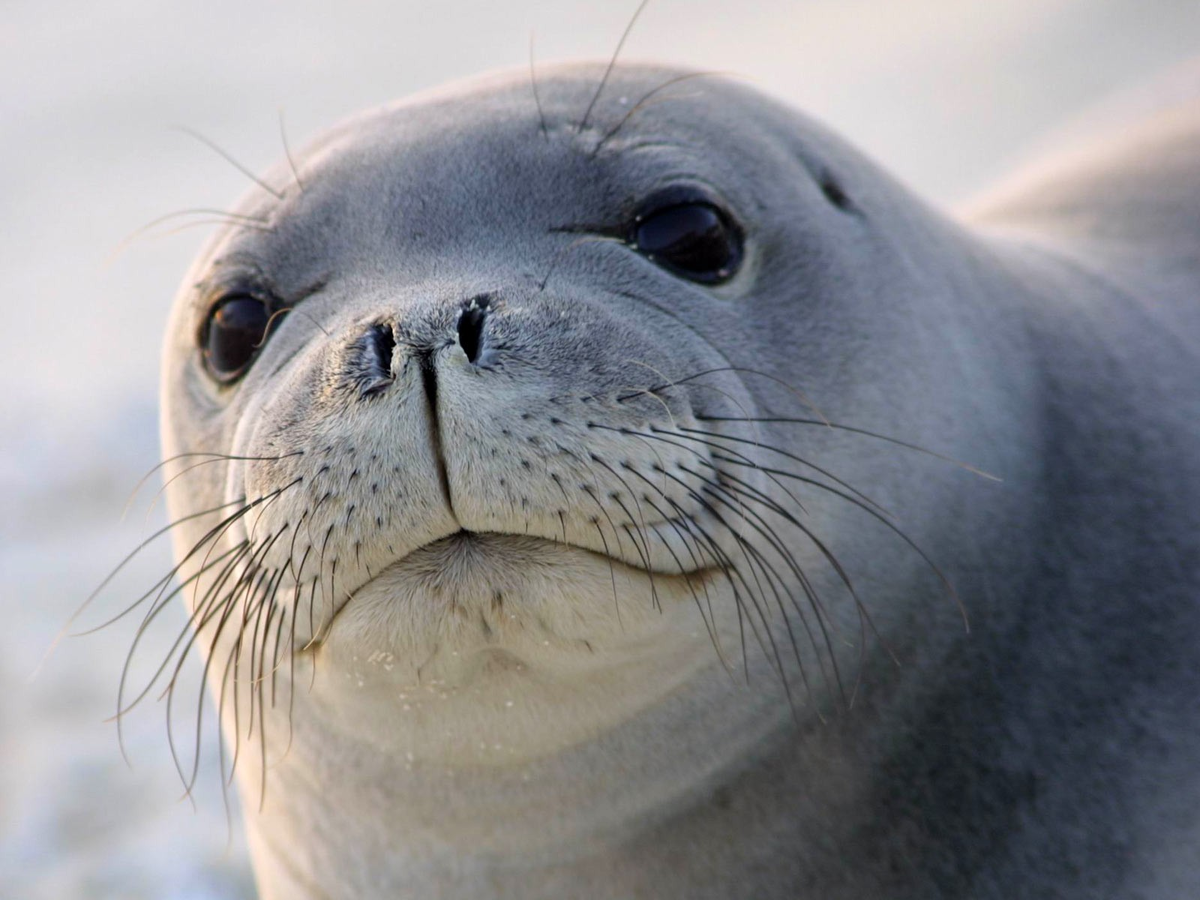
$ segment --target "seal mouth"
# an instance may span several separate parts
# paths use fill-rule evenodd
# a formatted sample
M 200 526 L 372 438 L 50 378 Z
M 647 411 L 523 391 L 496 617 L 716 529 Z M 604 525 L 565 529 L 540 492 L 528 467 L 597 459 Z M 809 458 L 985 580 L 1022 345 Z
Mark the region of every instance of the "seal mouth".
M 546 551 L 555 549 L 584 555 L 601 561 L 612 570 L 614 579 L 619 575 L 634 574 L 661 581 L 666 585 L 719 576 L 724 571 L 718 566 L 704 566 L 678 571 L 661 571 L 621 559 L 578 544 L 531 535 L 503 532 L 460 530 L 421 545 L 390 563 L 352 591 L 324 625 L 326 630 L 360 595 L 380 582 L 401 572 L 420 581 L 432 595 L 471 581 L 488 581 L 522 565 L 545 565 Z
M 352 597 L 385 574 L 408 568 L 443 567 L 457 565 L 487 569 L 490 557 L 509 551 L 515 546 L 545 548 L 556 548 L 587 554 L 615 567 L 663 579 L 682 579 L 698 577 L 721 571 L 717 566 L 704 566 L 676 571 L 663 571 L 629 561 L 580 544 L 528 534 L 494 531 L 477 531 L 461 528 L 455 532 L 420 545 L 387 565 L 354 591 Z

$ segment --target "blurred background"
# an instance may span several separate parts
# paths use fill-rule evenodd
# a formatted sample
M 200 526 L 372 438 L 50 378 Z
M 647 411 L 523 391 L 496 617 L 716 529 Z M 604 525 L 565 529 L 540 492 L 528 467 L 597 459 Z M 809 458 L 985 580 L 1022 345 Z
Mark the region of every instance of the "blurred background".
M 160 507 L 146 512 L 159 483 L 154 478 L 122 517 L 130 491 L 157 460 L 158 345 L 172 295 L 206 228 L 140 238 L 117 252 L 125 236 L 164 214 L 193 207 L 227 208 L 249 184 L 233 167 L 173 124 L 197 129 L 257 171 L 282 154 L 278 113 L 282 108 L 294 147 L 345 115 L 438 83 L 496 67 L 527 67 L 531 31 L 539 60 L 608 56 L 636 5 L 635 0 L 464 0 L 318 3 L 214 0 L 202 4 L 4 0 L 0 13 L 0 510 L 0 898 L 235 898 L 253 894 L 235 809 L 228 823 L 215 770 L 202 772 L 194 809 L 186 800 L 167 745 L 162 708 L 151 699 L 126 719 L 127 768 L 111 721 L 121 669 L 133 632 L 128 624 L 63 641 L 33 679 L 39 661 L 71 614 L 122 557 L 164 522 Z M 1200 5 L 1193 0 L 761 0 L 652 0 L 626 45 L 625 56 L 744 73 L 751 83 L 824 119 L 936 203 L 953 207 L 1021 160 L 1048 134 L 1100 99 L 1177 66 L 1200 48 Z M 169 547 L 151 546 L 80 620 L 80 628 L 98 625 L 169 570 Z M 167 632 L 184 619 L 172 604 Z

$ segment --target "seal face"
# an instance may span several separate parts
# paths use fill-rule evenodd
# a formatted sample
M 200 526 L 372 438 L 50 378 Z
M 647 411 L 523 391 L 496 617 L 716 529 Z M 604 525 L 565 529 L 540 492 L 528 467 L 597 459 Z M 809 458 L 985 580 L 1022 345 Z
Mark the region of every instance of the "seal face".
M 260 888 L 266 897 L 434 894 L 541 896 L 789 896 L 842 884 L 846 896 L 1002 881 L 1010 857 L 975 858 L 975 839 L 909 832 L 924 795 L 953 804 L 926 784 L 965 691 L 1004 654 L 1025 611 L 1009 601 L 1039 570 L 1037 532 L 1055 507 L 1043 458 L 1045 358 L 1026 308 L 1073 277 L 1011 248 L 983 244 L 921 205 L 835 137 L 754 93 L 723 80 L 642 67 L 617 68 L 597 94 L 600 69 L 581 65 L 529 80 L 498 77 L 352 118 L 266 177 L 194 264 L 175 306 L 164 355 L 163 430 L 179 572 L 206 675 L 219 707 L 245 804 Z M 987 731 L 1004 720 L 1005 698 L 985 690 L 962 726 L 962 757 L 946 767 L 948 781 L 976 776 Z M 994 636 L 968 647 L 950 575 L 962 596 L 997 598 L 982 610 Z M 1003 475 L 1008 489 L 946 461 L 947 455 Z M 980 809 L 1005 785 L 994 776 L 981 787 Z

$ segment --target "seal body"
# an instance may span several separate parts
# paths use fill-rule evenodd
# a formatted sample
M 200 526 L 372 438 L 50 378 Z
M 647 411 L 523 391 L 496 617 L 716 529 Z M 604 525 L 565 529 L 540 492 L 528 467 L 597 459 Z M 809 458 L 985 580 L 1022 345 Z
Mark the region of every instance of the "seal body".
M 1200 108 L 1177 110 L 1003 195 L 964 224 L 928 208 L 839 139 L 790 110 L 722 79 L 637 67 L 577 66 L 528 76 L 490 78 L 357 116 L 268 174 L 197 261 L 177 300 L 164 354 L 163 439 L 168 466 L 181 579 L 242 799 L 263 897 L 401 896 L 528 897 L 1181 897 L 1200 884 L 1198 845 L 1200 402 L 1197 356 L 1200 262 Z

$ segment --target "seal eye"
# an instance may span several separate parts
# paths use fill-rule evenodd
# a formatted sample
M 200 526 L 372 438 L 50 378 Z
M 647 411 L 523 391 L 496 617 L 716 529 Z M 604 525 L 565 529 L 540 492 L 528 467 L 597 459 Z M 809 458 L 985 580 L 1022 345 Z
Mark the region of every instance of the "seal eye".
M 211 372 L 221 381 L 232 381 L 244 372 L 263 342 L 271 318 L 265 303 L 250 295 L 232 295 L 218 302 L 210 312 L 202 342 L 204 359 Z
M 707 202 L 687 202 L 661 208 L 639 218 L 635 225 L 633 242 L 637 250 L 653 261 L 688 279 L 707 284 L 719 283 L 732 275 L 740 261 L 742 250 L 740 235 L 721 211 Z

